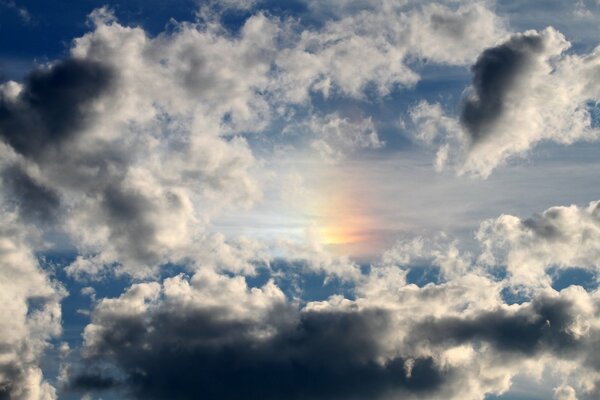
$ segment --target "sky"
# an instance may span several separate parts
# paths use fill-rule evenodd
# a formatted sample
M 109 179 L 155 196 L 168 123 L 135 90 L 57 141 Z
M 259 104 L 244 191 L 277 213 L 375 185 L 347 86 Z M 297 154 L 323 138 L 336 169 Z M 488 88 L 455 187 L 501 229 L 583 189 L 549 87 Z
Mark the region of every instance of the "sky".
M 600 2 L 593 0 L 456 0 L 434 1 L 398 0 L 222 0 L 38 1 L 0 0 L 0 371 L 0 399 L 28 400 L 79 399 L 306 399 L 591 400 L 600 398 L 600 157 Z

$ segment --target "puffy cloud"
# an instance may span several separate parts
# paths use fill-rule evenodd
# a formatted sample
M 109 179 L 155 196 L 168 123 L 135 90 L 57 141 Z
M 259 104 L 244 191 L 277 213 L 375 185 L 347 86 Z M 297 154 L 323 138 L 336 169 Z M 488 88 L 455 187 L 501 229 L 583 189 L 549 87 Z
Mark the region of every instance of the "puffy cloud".
M 309 273 L 337 277 L 354 288 L 347 298 L 339 295 L 306 304 L 287 298 L 273 280 L 254 288 L 244 279 L 264 263 L 266 273 L 292 276 L 294 272 L 268 269 L 271 256 L 263 243 L 242 237 L 235 241 L 211 230 L 210 219 L 230 207 L 250 207 L 261 199 L 266 172 L 246 137 L 265 131 L 276 118 L 311 131 L 307 142 L 328 158 L 338 160 L 360 150 L 382 147 L 373 119 L 348 117 L 338 113 L 314 117 L 310 102 L 314 93 L 362 100 L 417 83 L 419 62 L 459 65 L 473 63 L 474 85 L 466 92 L 459 119 L 446 116 L 440 105 L 421 103 L 409 113 L 423 141 L 442 145 L 436 164 L 440 167 L 457 153 L 466 152 L 462 171 L 486 175 L 499 163 L 545 139 L 563 143 L 595 138 L 586 101 L 597 98 L 596 54 L 565 56 L 568 42 L 554 29 L 513 35 L 498 44 L 505 27 L 486 2 L 416 5 L 412 2 L 381 2 L 307 28 L 300 21 L 277 19 L 266 13 L 254 13 L 232 34 L 208 12 L 201 22 L 176 24 L 172 31 L 151 37 L 141 28 L 124 26 L 105 8 L 92 13 L 94 29 L 75 41 L 68 58 L 37 68 L 22 83 L 8 82 L 0 85 L 0 128 L 3 201 L 19 216 L 20 228 L 9 212 L 0 229 L 0 312 L 11 317 L 0 329 L 0 397 L 52 399 L 57 396 L 40 371 L 40 358 L 50 338 L 60 333 L 60 291 L 39 268 L 21 230 L 33 225 L 64 229 L 79 252 L 66 272 L 74 278 L 97 278 L 120 272 L 145 281 L 131 286 L 119 297 L 101 299 L 91 287 L 82 290 L 94 303 L 84 335 L 81 364 L 62 368 L 60 379 L 81 390 L 114 390 L 133 398 L 419 398 L 478 399 L 505 392 L 518 373 L 562 367 L 573 381 L 556 389 L 556 398 L 593 394 L 599 386 L 597 295 L 574 286 L 557 293 L 548 287 L 546 268 L 578 265 L 596 270 L 596 202 L 587 208 L 557 207 L 527 221 L 506 215 L 483 224 L 478 237 L 485 251 L 478 261 L 495 267 L 505 262 L 512 281 L 533 288 L 530 301 L 507 306 L 502 295 L 508 284 L 473 263 L 471 255 L 446 238 L 400 242 L 383 256 L 382 264 L 363 268 L 349 258 L 333 256 L 313 237 L 300 244 L 283 241 L 278 246 L 290 264 L 298 261 Z M 443 280 L 418 286 L 406 283 L 409 268 L 422 262 L 441 268 Z M 194 273 L 149 282 L 162 264 L 182 264 Z M 230 1 L 222 7 L 251 10 L 254 1 Z M 67 363 L 68 346 L 64 346 L 62 360 Z M 306 121 L 294 120 L 307 111 Z M 566 85 L 575 75 L 576 85 Z
M 321 242 L 318 234 L 314 228 L 309 228 L 306 233 L 303 241 L 295 241 L 287 239 L 280 239 L 277 244 L 277 251 L 283 254 L 286 260 L 292 263 L 300 263 L 308 272 L 323 273 L 326 275 L 326 280 L 334 276 L 346 281 L 354 281 L 360 279 L 361 273 L 359 265 L 347 256 L 334 255 L 325 248 Z
M 413 86 L 420 76 L 408 66 L 411 58 L 420 58 L 434 63 L 462 65 L 472 62 L 480 50 L 498 40 L 504 33 L 503 22 L 484 3 L 476 2 L 454 7 L 438 4 L 427 4 L 421 7 L 408 7 L 402 2 L 382 2 L 371 8 L 361 9 L 335 20 L 327 21 L 321 30 L 301 30 L 297 42 L 278 53 L 276 65 L 285 72 L 277 82 L 284 90 L 283 94 L 288 101 L 306 102 L 311 91 L 321 92 L 328 97 L 331 92 L 358 98 L 364 97 L 364 91 L 371 85 L 379 95 L 389 94 L 396 86 Z
M 554 391 L 554 397 L 552 397 L 556 400 L 577 400 L 576 392 L 574 388 L 568 385 L 562 385 L 564 386 L 557 387 Z
M 0 330 L 0 398 L 6 398 L 28 400 L 33 399 L 48 400 L 56 398 L 56 390 L 43 376 L 40 366 L 43 352 L 49 345 L 48 341 L 61 333 L 61 311 L 59 303 L 64 294 L 62 289 L 56 286 L 40 268 L 27 243 L 27 232 L 16 223 L 16 216 L 3 212 L 0 233 L 0 312 L 4 317 Z
M 501 43 L 482 52 L 472 67 L 473 82 L 464 95 L 458 120 L 459 124 L 444 113 L 437 104 L 421 103 L 412 110 L 411 117 L 417 131 L 417 137 L 439 147 L 437 164 L 452 163 L 457 165 L 459 172 L 486 177 L 499 165 L 514 157 L 523 156 L 541 141 L 551 141 L 562 144 L 569 144 L 579 141 L 597 141 L 599 136 L 592 117 L 594 105 L 600 95 L 595 77 L 598 70 L 598 50 L 582 55 L 568 55 L 564 53 L 571 45 L 560 32 L 550 27 L 540 31 L 530 31 L 514 34 Z
M 383 142 L 379 138 L 371 118 L 353 122 L 335 115 L 324 120 L 312 119 L 309 124 L 311 131 L 315 133 L 317 138 L 311 142 L 311 146 L 320 153 L 323 158 L 334 161 L 344 157 L 344 155 L 362 148 L 371 148 L 375 149 L 383 146 Z
M 122 384 L 137 398 L 182 398 L 200 395 L 209 398 L 245 398 L 250 395 L 265 398 L 354 398 L 368 396 L 376 399 L 392 393 L 414 393 L 426 396 L 443 384 L 448 373 L 439 369 L 431 358 L 427 357 L 412 360 L 408 371 L 405 359 L 394 357 L 387 362 L 379 361 L 381 345 L 378 341 L 378 333 L 388 327 L 388 316 L 383 310 L 344 310 L 308 309 L 300 311 L 286 302 L 282 293 L 270 282 L 262 288 L 249 289 L 242 278 L 225 278 L 208 273 L 194 276 L 189 282 L 181 277 L 166 280 L 163 285 L 153 284 L 135 285 L 118 299 L 102 300 L 94 313 L 92 322 L 85 330 L 87 362 L 109 362 L 120 368 L 126 380 Z M 98 388 L 97 382 L 108 382 L 110 378 L 89 377 L 85 372 L 73 381 L 82 388 Z
M 209 398 L 240 398 L 250 395 L 265 398 L 363 398 L 417 398 L 482 399 L 489 393 L 501 394 L 509 389 L 513 377 L 526 371 L 541 373 L 545 369 L 560 371 L 586 394 L 591 396 L 596 369 L 593 353 L 599 334 L 595 313 L 598 303 L 597 293 L 588 293 L 576 285 L 560 292 L 552 290 L 541 291 L 528 303 L 505 305 L 501 299 L 502 284 L 480 275 L 469 274 L 441 283 L 420 287 L 406 284 L 403 271 L 394 267 L 383 266 L 374 268 L 357 286 L 356 299 L 350 300 L 336 294 L 325 301 L 311 302 L 302 307 L 291 301 L 270 281 L 261 287 L 250 288 L 242 277 L 226 277 L 207 270 L 188 278 L 181 276 L 157 282 L 134 285 L 118 298 L 100 300 L 92 314 L 92 322 L 86 327 L 83 365 L 72 370 L 71 389 L 96 391 L 110 389 L 129 394 L 134 398 L 183 398 L 202 394 Z
M 4 188 L 8 203 L 12 203 L 18 211 L 22 219 L 31 222 L 43 223 L 44 222 L 55 222 L 60 205 L 60 200 L 59 196 L 56 192 L 39 182 L 27 172 L 17 165 L 12 165 L 2 171 L 3 176 L 2 180 L 6 188 Z
M 177 24 L 172 31 L 151 37 L 141 28 L 121 25 L 107 8 L 98 9 L 89 16 L 94 29 L 74 41 L 68 57 L 37 68 L 20 83 L 9 81 L 0 86 L 0 137 L 5 145 L 2 178 L 10 205 L 28 222 L 66 233 L 79 252 L 77 260 L 66 270 L 74 277 L 105 275 L 113 270 L 140 278 L 157 273 L 160 264 L 188 262 L 197 252 L 198 241 L 207 236 L 207 226 L 215 215 L 229 207 L 250 207 L 262 198 L 264 163 L 258 162 L 243 135 L 264 131 L 275 118 L 287 117 L 291 108 L 306 106 L 315 91 L 362 99 L 372 86 L 380 96 L 389 93 L 398 85 L 412 85 L 419 77 L 408 65 L 413 56 L 439 63 L 462 64 L 470 61 L 484 47 L 495 41 L 503 31 L 501 20 L 482 2 L 459 6 L 428 5 L 411 9 L 386 3 L 372 9 L 364 10 L 315 28 L 307 28 L 298 21 L 273 17 L 259 11 L 248 17 L 235 35 L 226 30 L 215 13 L 201 14 L 198 22 Z M 335 160 L 359 149 L 382 147 L 373 120 L 344 118 L 334 113 L 326 118 L 308 118 L 306 123 L 315 134 L 313 147 Z M 470 46 L 463 46 L 466 23 L 472 26 Z
M 514 377 L 530 374 L 532 379 L 546 371 L 562 375 L 565 385 L 556 389 L 556 396 L 571 396 L 576 388 L 580 398 L 593 398 L 600 374 L 594 350 L 600 338 L 595 313 L 598 306 L 598 292 L 586 292 L 582 287 L 572 286 L 559 292 L 546 287 L 532 291 L 531 299 L 520 304 L 506 305 L 502 294 L 508 283 L 473 265 L 471 255 L 458 251 L 457 242 L 445 243 L 442 237 L 433 243 L 420 239 L 398 244 L 384 256 L 381 265 L 371 265 L 370 271 L 353 277 L 355 284 L 353 300 L 337 295 L 301 306 L 290 300 L 270 281 L 262 287 L 250 288 L 241 276 L 227 277 L 208 270 L 200 271 L 190 279 L 180 276 L 157 283 L 136 284 L 118 298 L 101 300 L 92 313 L 92 323 L 86 328 L 83 365 L 73 370 L 70 389 L 95 391 L 110 390 L 123 391 L 135 398 L 204 396 L 240 398 L 249 394 L 265 398 L 287 397 L 340 398 L 368 396 L 372 398 L 430 398 L 443 395 L 447 399 L 482 399 L 488 394 L 502 394 L 509 390 Z M 448 271 L 441 283 L 432 282 L 421 287 L 407 283 L 407 265 L 435 262 Z M 523 227 L 535 225 L 544 238 L 553 230 L 540 223 L 524 222 Z M 352 377 L 360 377 L 360 388 L 352 384 Z M 586 210 L 593 213 L 595 202 Z
M 55 151 L 56 147 L 67 141 L 75 134 L 79 132 L 89 123 L 94 114 L 90 110 L 93 101 L 111 89 L 112 71 L 101 63 L 83 59 L 66 59 L 46 68 L 40 68 L 29 75 L 23 85 L 17 89 L 17 93 L 11 93 L 10 87 L 5 85 L 0 92 L 0 136 L 15 150 L 26 157 L 37 158 L 42 157 L 43 153 Z
M 478 233 L 478 238 L 485 250 L 479 258 L 482 263 L 490 265 L 505 265 L 514 283 L 532 286 L 550 284 L 550 278 L 545 272 L 549 267 L 562 268 L 576 267 L 585 268 L 597 272 L 600 264 L 600 251 L 598 247 L 600 228 L 598 202 L 596 201 L 583 208 L 574 205 L 551 207 L 539 215 L 524 219 L 510 215 L 505 215 L 483 222 Z
M 458 317 L 445 317 L 427 320 L 415 326 L 411 335 L 419 341 L 423 340 L 434 346 L 446 343 L 458 345 L 473 341 L 480 341 L 488 343 L 499 351 L 521 353 L 528 355 L 544 352 L 550 352 L 570 355 L 577 348 L 579 328 L 576 318 L 578 314 L 570 302 L 561 299 L 541 297 L 515 311 L 504 309 L 482 312 L 470 318 Z
M 421 266 L 440 267 L 443 277 L 448 278 L 462 276 L 470 269 L 473 264 L 472 255 L 468 252 L 459 250 L 457 241 L 449 241 L 445 234 L 439 234 L 438 236 L 430 239 L 421 237 L 417 237 L 410 240 L 400 240 L 390 249 L 385 252 L 382 256 L 382 260 L 383 264 L 397 265 L 402 267 Z
M 230 134 L 261 125 L 262 111 L 254 108 L 264 104 L 255 95 L 250 70 L 255 65 L 259 82 L 270 64 L 262 62 L 261 52 L 269 47 L 267 20 L 259 15 L 246 23 L 246 39 L 230 39 L 209 29 L 203 31 L 184 25 L 176 34 L 150 39 L 142 29 L 120 26 L 105 8 L 93 13 L 96 30 L 75 41 L 70 57 L 35 70 L 23 83 L 8 82 L 2 86 L 0 133 L 5 144 L 6 160 L 2 176 L 8 200 L 28 222 L 53 222 L 56 229 L 66 231 L 80 251 L 80 257 L 67 271 L 75 276 L 94 275 L 116 266 L 119 272 L 141 277 L 153 273 L 163 263 L 180 261 L 190 256 L 194 241 L 201 236 L 208 220 L 218 210 L 234 205 L 249 206 L 261 197 L 261 189 L 250 171 L 257 163 L 245 139 Z M 237 53 L 241 59 L 230 64 L 222 59 L 223 54 Z M 244 70 L 227 71 L 225 65 Z
M 439 103 L 430 103 L 426 101 L 422 101 L 409 109 L 409 119 L 415 132 L 415 138 L 429 146 L 437 148 L 434 164 L 436 170 L 441 171 L 448 163 L 457 159 L 465 149 L 465 135 L 461 128 L 457 119 L 447 115 Z

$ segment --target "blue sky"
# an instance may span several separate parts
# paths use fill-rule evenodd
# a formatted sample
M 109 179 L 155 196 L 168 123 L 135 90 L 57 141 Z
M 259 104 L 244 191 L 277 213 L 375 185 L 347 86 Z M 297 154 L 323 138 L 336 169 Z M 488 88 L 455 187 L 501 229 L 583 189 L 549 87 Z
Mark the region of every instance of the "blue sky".
M 597 29 L 600 7 L 598 1 L 406 0 L 373 2 L 364 0 L 105 1 L 51 2 L 0 0 L 0 312 L 8 322 L 0 331 L 0 399 L 196 398 L 385 399 L 596 399 L 600 391 L 598 271 L 600 267 L 599 157 L 600 39 Z

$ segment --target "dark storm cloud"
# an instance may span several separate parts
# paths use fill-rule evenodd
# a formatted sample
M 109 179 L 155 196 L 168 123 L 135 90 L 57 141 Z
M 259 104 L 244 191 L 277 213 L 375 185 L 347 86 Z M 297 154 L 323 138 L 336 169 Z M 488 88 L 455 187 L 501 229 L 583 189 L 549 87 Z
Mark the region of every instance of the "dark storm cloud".
M 277 332 L 272 337 L 260 339 L 254 335 L 258 327 L 252 321 L 240 319 L 234 321 L 222 319 L 220 310 L 187 311 L 175 309 L 137 318 L 115 316 L 110 322 L 106 321 L 101 341 L 92 350 L 98 357 L 87 362 L 112 363 L 126 378 L 115 384 L 118 388 L 126 387 L 132 397 L 142 399 L 193 399 L 351 399 L 380 398 L 395 393 L 410 393 L 430 396 L 446 383 L 450 372 L 442 369 L 430 358 L 420 358 L 410 361 L 411 368 L 407 368 L 407 360 L 400 357 L 393 358 L 383 365 L 377 361 L 381 351 L 378 338 L 388 328 L 389 316 L 385 311 L 341 312 L 303 312 L 298 320 L 292 321 L 285 316 L 295 313 L 285 306 L 273 310 L 270 315 L 284 320 L 275 322 Z M 74 388 L 85 390 L 98 389 L 96 382 L 108 382 L 111 378 L 82 373 L 71 382 Z
M 476 62 L 472 67 L 473 79 L 471 91 L 464 99 L 460 116 L 460 120 L 470 137 L 473 144 L 485 139 L 490 134 L 491 126 L 502 116 L 507 99 L 507 95 L 518 82 L 519 76 L 525 71 L 530 64 L 532 55 L 543 49 L 543 38 L 538 35 L 515 35 L 508 41 L 496 47 L 486 49 L 478 58 Z
M 5 188 L 5 193 L 10 201 L 17 207 L 20 215 L 24 220 L 32 222 L 52 222 L 57 215 L 58 210 L 60 206 L 60 199 L 57 193 L 34 179 L 18 166 L 14 165 L 2 171 L 1 177 Z
M 61 144 L 85 127 L 91 117 L 89 104 L 108 90 L 113 82 L 113 72 L 106 66 L 97 62 L 80 59 L 69 59 L 59 62 L 48 68 L 40 68 L 29 75 L 24 82 L 22 90 L 16 100 L 0 94 L 0 137 L 19 153 L 27 157 L 36 158 L 45 150 Z
M 451 345 L 462 344 L 475 341 L 487 342 L 499 351 L 519 353 L 529 356 L 543 352 L 551 352 L 557 355 L 568 354 L 579 349 L 582 344 L 573 334 L 570 329 L 574 322 L 577 315 L 571 302 L 563 299 L 545 298 L 540 298 L 516 312 L 511 312 L 504 309 L 482 313 L 471 318 L 449 317 L 428 320 L 416 326 L 413 330 L 411 336 L 413 341 L 420 342 L 426 341 L 432 344 Z

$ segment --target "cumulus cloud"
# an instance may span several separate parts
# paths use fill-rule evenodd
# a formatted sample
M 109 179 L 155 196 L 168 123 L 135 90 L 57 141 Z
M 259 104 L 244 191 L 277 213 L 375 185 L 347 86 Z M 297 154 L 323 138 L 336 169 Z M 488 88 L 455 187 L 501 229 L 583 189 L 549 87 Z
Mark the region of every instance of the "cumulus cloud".
M 527 221 L 505 216 L 484 222 L 478 235 L 484 249 L 478 260 L 442 236 L 431 242 L 422 238 L 396 244 L 368 273 L 356 272 L 353 299 L 338 295 L 302 305 L 288 298 L 271 280 L 261 287 L 250 287 L 241 276 L 225 276 L 206 269 L 189 278 L 180 276 L 163 281 L 134 285 L 118 298 L 101 300 L 92 312 L 92 321 L 86 329 L 82 363 L 71 372 L 70 390 L 97 391 L 112 390 L 138 398 L 164 397 L 185 398 L 202 393 L 210 398 L 241 398 L 249 394 L 265 398 L 289 397 L 308 398 L 392 398 L 396 397 L 415 398 L 482 399 L 488 394 L 501 394 L 510 389 L 513 378 L 529 374 L 535 380 L 546 371 L 562 375 L 564 384 L 555 388 L 555 398 L 594 398 L 597 392 L 600 370 L 595 351 L 600 335 L 595 311 L 600 303 L 597 291 L 589 292 L 576 285 L 559 291 L 526 279 L 518 282 L 532 288 L 528 301 L 507 305 L 503 291 L 515 281 L 500 279 L 475 264 L 502 265 L 497 249 L 521 254 L 516 265 L 526 270 L 523 257 L 545 257 L 541 265 L 582 265 L 584 237 L 593 242 L 595 202 L 587 208 L 555 207 Z M 437 264 L 445 273 L 441 281 L 418 286 L 407 282 L 408 269 L 421 263 Z M 563 250 L 544 245 L 544 241 L 569 241 Z M 518 274 L 508 262 L 508 271 L 514 279 Z M 538 277 L 549 278 L 543 268 Z M 355 378 L 361 385 L 352 385 Z
M 463 65 L 472 62 L 480 50 L 498 40 L 505 32 L 502 20 L 481 1 L 453 7 L 440 4 L 426 4 L 421 7 L 407 7 L 404 3 L 382 2 L 373 7 L 359 8 L 357 12 L 345 13 L 340 19 L 327 21 L 321 30 L 301 30 L 295 45 L 282 49 L 275 64 L 285 72 L 277 83 L 286 91 L 282 93 L 288 101 L 306 102 L 311 91 L 321 92 L 325 97 L 335 93 L 363 99 L 365 90 L 371 85 L 379 95 L 387 95 L 396 87 L 413 86 L 419 79 L 419 75 L 409 65 L 411 59 L 417 58 L 440 64 Z
M 403 358 L 393 357 L 386 362 L 379 360 L 381 345 L 378 341 L 378 332 L 387 329 L 389 316 L 383 311 L 307 309 L 301 311 L 287 303 L 282 293 L 270 282 L 262 288 L 248 289 L 242 278 L 228 278 L 211 275 L 195 275 L 190 282 L 179 277 L 167 280 L 162 286 L 153 284 L 133 287 L 118 299 L 102 300 L 85 332 L 87 362 L 109 361 L 124 372 L 126 381 L 120 383 L 137 398 L 187 398 L 199 395 L 209 398 L 245 398 L 250 395 L 265 398 L 361 398 L 365 396 L 377 398 L 394 393 L 414 393 L 426 396 L 444 383 L 448 372 L 439 369 L 429 356 L 411 360 L 409 371 Z M 74 377 L 74 384 L 84 389 L 94 389 L 94 383 L 107 380 L 84 375 Z M 212 292 L 217 298 L 207 297 Z
M 354 281 L 359 279 L 361 275 L 360 268 L 358 264 L 347 256 L 334 255 L 326 249 L 320 241 L 318 233 L 312 228 L 308 228 L 302 241 L 295 241 L 283 238 L 279 240 L 276 247 L 279 252 L 285 255 L 285 259 L 292 263 L 299 263 L 305 267 L 306 271 L 316 273 L 324 273 L 327 279 L 333 277 L 337 277 L 347 281 Z
M 569 206 L 559 206 L 550 208 L 540 214 L 525 219 L 510 215 L 505 215 L 483 222 L 477 236 L 485 249 L 480 258 L 481 262 L 492 265 L 505 265 L 515 283 L 530 285 L 546 285 L 550 283 L 550 278 L 545 272 L 549 267 L 561 268 L 578 267 L 597 272 L 600 260 L 598 246 L 600 242 L 598 237 L 600 224 L 598 202 L 590 202 L 587 207 Z
M 49 278 L 40 268 L 28 244 L 27 232 L 19 226 L 15 215 L 3 212 L 0 233 L 0 313 L 5 317 L 0 329 L 0 397 L 21 400 L 37 399 L 46 400 L 56 399 L 56 390 L 43 376 L 41 368 L 41 358 L 45 349 L 49 346 L 49 340 L 61 333 L 61 317 L 60 300 L 64 295 L 64 291 L 51 282 Z
M 2 170 L 4 187 L 7 203 L 11 204 L 18 210 L 19 214 L 23 220 L 35 223 L 55 222 L 60 206 L 60 199 L 58 194 L 50 188 L 45 186 L 17 165 L 13 165 Z
M 31 73 L 15 95 L 3 87 L 0 108 L 0 132 L 3 139 L 19 153 L 27 157 L 37 158 L 42 156 L 42 152 L 52 151 L 82 129 L 93 114 L 89 110 L 91 102 L 110 89 L 111 79 L 111 70 L 97 62 L 75 59 L 69 59 L 59 62 L 46 69 L 42 68 Z
M 203 21 L 176 24 L 173 30 L 151 37 L 141 28 L 121 25 L 106 7 L 90 14 L 93 30 L 74 41 L 68 57 L 39 67 L 21 82 L 6 82 L 0 86 L 0 137 L 6 146 L 2 177 L 10 203 L 28 223 L 41 222 L 67 234 L 80 255 L 67 271 L 73 276 L 96 276 L 112 270 L 138 277 L 156 274 L 160 265 L 170 262 L 179 263 L 192 258 L 198 241 L 203 238 L 212 217 L 228 207 L 250 207 L 262 198 L 263 163 L 257 160 L 244 135 L 264 131 L 275 118 L 288 115 L 290 107 L 306 106 L 314 92 L 362 99 L 372 86 L 380 96 L 391 92 L 398 85 L 413 85 L 419 77 L 408 65 L 413 57 L 444 64 L 466 64 L 503 33 L 503 22 L 483 3 L 452 6 L 432 4 L 410 8 L 386 4 L 351 14 L 317 28 L 308 28 L 293 19 L 279 19 L 258 11 L 249 17 L 234 36 L 226 30 L 215 15 L 205 15 Z M 328 159 L 337 160 L 365 148 L 377 149 L 383 145 L 371 118 L 346 118 L 334 113 L 324 118 L 310 117 L 299 125 L 308 126 L 314 136 L 311 145 Z M 469 25 L 473 35 L 460 28 Z M 470 46 L 462 45 L 468 34 Z
M 444 113 L 437 104 L 421 103 L 411 111 L 411 119 L 415 123 L 418 137 L 429 143 L 435 142 L 439 149 L 438 158 L 442 164 L 446 162 L 454 163 L 461 174 L 465 173 L 486 177 L 498 166 L 515 157 L 522 157 L 543 140 L 564 144 L 569 144 L 579 141 L 597 141 L 599 136 L 592 117 L 593 107 L 599 95 L 596 79 L 598 64 L 597 49 L 588 54 L 566 54 L 571 45 L 560 32 L 551 27 L 540 31 L 530 31 L 514 34 L 501 43 L 482 52 L 472 67 L 473 80 L 463 96 L 458 123 Z
M 420 287 L 406 284 L 403 271 L 390 265 L 373 269 L 357 286 L 356 299 L 352 300 L 336 295 L 324 301 L 311 302 L 302 307 L 287 298 L 271 281 L 260 287 L 250 288 L 242 277 L 228 277 L 210 272 L 200 272 L 190 278 L 180 276 L 157 283 L 136 284 L 118 298 L 100 300 L 92 314 L 92 322 L 85 329 L 84 357 L 71 376 L 71 390 L 100 391 L 110 389 L 129 394 L 134 398 L 187 398 L 202 394 L 209 398 L 243 398 L 249 395 L 265 398 L 364 398 L 416 398 L 483 399 L 486 394 L 500 394 L 509 389 L 513 377 L 526 371 L 542 371 L 546 368 L 560 371 L 579 385 L 586 394 L 592 396 L 596 366 L 589 356 L 598 338 L 594 311 L 597 306 L 597 295 L 574 286 L 559 292 L 550 289 L 539 293 L 530 301 L 517 305 L 505 305 L 501 299 L 501 284 L 483 276 L 467 274 L 444 283 Z
M 275 122 L 299 128 L 309 145 L 327 159 L 338 163 L 362 150 L 383 147 L 374 118 L 335 112 L 315 115 L 312 102 L 344 97 L 356 103 L 389 95 L 398 88 L 416 85 L 419 64 L 472 65 L 473 84 L 465 93 L 458 118 L 447 116 L 440 105 L 422 102 L 409 112 L 422 141 L 439 147 L 436 167 L 463 156 L 459 171 L 487 175 L 496 165 L 546 139 L 562 143 L 596 138 L 587 102 L 597 98 L 597 55 L 565 55 L 569 43 L 554 28 L 505 36 L 505 27 L 486 2 L 444 3 L 384 2 L 353 8 L 322 24 L 306 26 L 301 21 L 258 12 L 249 16 L 236 32 L 229 32 L 210 9 L 196 22 L 174 24 L 172 31 L 151 36 L 141 28 L 122 25 L 105 7 L 91 14 L 92 30 L 74 41 L 68 57 L 35 68 L 23 81 L 0 84 L 0 161 L 3 209 L 0 233 L 0 310 L 11 317 L 0 329 L 0 397 L 54 399 L 57 393 L 41 373 L 40 360 L 49 340 L 60 333 L 60 299 L 64 294 L 39 267 L 27 239 L 29 229 L 62 231 L 78 251 L 75 260 L 64 269 L 70 278 L 93 280 L 123 274 L 137 281 L 116 298 L 104 298 L 90 286 L 80 292 L 94 301 L 81 350 L 64 347 L 60 379 L 66 390 L 109 391 L 131 398 L 338 398 L 477 399 L 507 391 L 517 373 L 558 369 L 567 376 L 554 397 L 593 396 L 600 386 L 600 364 L 593 352 L 599 342 L 596 315 L 599 294 L 573 286 L 558 292 L 550 287 L 547 268 L 579 266 L 596 271 L 597 202 L 586 208 L 556 207 L 527 220 L 505 215 L 483 223 L 477 237 L 484 250 L 478 259 L 445 236 L 397 243 L 377 264 L 363 267 L 347 257 L 332 256 L 311 233 L 304 243 L 283 240 L 276 246 L 290 268 L 299 263 L 306 273 L 339 278 L 350 293 L 307 302 L 287 296 L 274 280 L 253 286 L 259 267 L 264 274 L 292 276 L 294 271 L 269 269 L 273 256 L 267 245 L 249 237 L 229 238 L 211 229 L 212 218 L 233 208 L 249 208 L 261 201 L 270 166 L 256 155 L 250 137 L 260 137 Z M 411 267 L 427 264 L 441 269 L 441 280 L 419 286 L 407 283 Z M 506 304 L 503 291 L 514 283 L 529 287 L 531 295 L 520 304 Z M 167 264 L 191 274 L 160 279 L 160 267 Z M 229 1 L 223 7 L 251 10 L 258 1 Z M 508 268 L 508 282 L 489 272 L 500 265 Z M 79 363 L 66 367 L 70 360 L 80 355 Z
M 85 273 L 92 275 L 116 266 L 118 271 L 137 276 L 155 273 L 156 267 L 166 262 L 183 260 L 215 210 L 232 205 L 249 206 L 261 197 L 261 190 L 251 174 L 255 159 L 245 140 L 236 135 L 224 137 L 256 123 L 261 118 L 261 103 L 254 95 L 249 66 L 253 63 L 259 72 L 269 66 L 261 61 L 260 54 L 269 43 L 260 35 L 268 33 L 260 23 L 270 24 L 265 18 L 257 17 L 247 23 L 249 42 L 238 44 L 241 61 L 230 66 L 244 65 L 244 80 L 229 78 L 242 72 L 225 72 L 223 60 L 215 59 L 209 54 L 233 54 L 223 49 L 237 42 L 211 32 L 183 26 L 178 34 L 150 39 L 141 28 L 129 28 L 119 25 L 105 8 L 92 14 L 97 30 L 76 40 L 69 58 L 36 69 L 23 83 L 9 82 L 2 86 L 1 136 L 6 146 L 7 162 L 2 175 L 8 199 L 30 223 L 35 219 L 54 223 L 56 228 L 66 232 L 80 251 L 80 256 L 68 271 L 77 276 Z M 262 50 L 253 45 L 263 40 Z M 224 125 L 221 120 L 227 115 L 229 121 Z M 171 66 L 169 58 L 180 61 Z M 206 65 L 204 58 L 214 60 Z
M 444 278 L 449 278 L 463 275 L 473 266 L 472 257 L 470 252 L 459 249 L 457 242 L 449 240 L 447 236 L 443 233 L 431 238 L 417 237 L 407 240 L 400 240 L 391 248 L 383 253 L 381 262 L 385 265 L 395 265 L 407 268 L 414 266 L 420 266 L 439 267 Z

